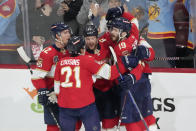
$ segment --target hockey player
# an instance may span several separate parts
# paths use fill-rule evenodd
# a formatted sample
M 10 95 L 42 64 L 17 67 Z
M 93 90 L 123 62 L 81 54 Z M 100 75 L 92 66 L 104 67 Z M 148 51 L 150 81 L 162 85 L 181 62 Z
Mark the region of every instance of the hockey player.
M 73 36 L 69 41 L 67 47 L 71 55 L 70 57 L 66 57 L 62 59 L 57 63 L 57 67 L 55 71 L 55 92 L 58 96 L 59 114 L 59 118 L 62 130 L 67 131 L 65 130 L 73 131 L 76 122 L 78 118 L 83 122 L 86 131 L 100 131 L 100 121 L 98 112 L 95 103 L 95 99 L 92 87 L 93 81 L 93 75 L 94 75 L 110 80 L 117 78 L 119 75 L 116 66 L 110 66 L 107 64 L 100 64 L 96 63 L 94 57 L 88 55 L 84 55 L 84 47 L 85 43 L 83 38 L 78 36 Z
M 137 104 L 143 115 L 148 125 L 153 125 L 153 126 L 149 128 L 155 128 L 154 125 L 156 121 L 155 120 L 154 116 L 152 114 L 152 108 L 151 91 L 151 87 L 148 76 L 151 72 L 151 71 L 148 65 L 144 60 L 146 61 L 150 61 L 154 59 L 154 52 L 151 46 L 142 38 L 140 39 L 139 44 L 136 51 L 137 40 L 135 43 L 135 40 L 129 36 L 129 32 L 131 27 L 131 25 L 127 19 L 121 17 L 113 20 L 111 26 L 110 32 L 111 40 L 115 42 L 117 41 L 118 43 L 114 48 L 115 51 L 120 62 L 122 56 L 124 56 L 122 60 L 125 64 L 127 68 L 132 68 L 131 73 L 135 74 L 137 80 L 133 87 L 132 84 L 132 76 L 126 75 L 124 76 L 124 80 L 121 80 L 120 85 L 121 87 L 125 89 L 121 94 L 122 95 L 122 99 L 124 102 L 124 96 L 128 95 L 127 94 L 127 90 L 131 91 L 135 99 Z M 126 127 L 127 131 L 142 131 L 146 130 L 137 111 L 130 97 L 128 97 L 125 102 L 125 106 L 123 112 L 122 119 L 123 117 L 122 122 Z M 140 71 L 139 73 L 136 71 Z
M 107 25 L 109 30 L 109 27 L 111 23 L 112 20 L 116 18 L 121 17 L 125 18 L 131 22 L 131 25 L 132 27 L 130 31 L 130 34 L 134 36 L 136 40 L 137 38 L 138 40 L 139 34 L 139 29 L 138 31 L 139 27 L 138 21 L 131 13 L 127 12 L 124 12 L 124 7 L 123 6 L 117 7 L 109 9 L 106 15 L 106 20 L 108 21 Z M 106 33 L 101 37 L 105 38 L 109 37 L 109 32 L 107 33 Z
M 114 81 L 107 80 L 103 79 L 98 79 L 93 85 L 94 88 L 93 88 L 95 95 L 95 100 L 100 116 L 100 118 L 102 122 L 102 128 L 105 130 L 110 131 L 108 130 L 113 130 L 114 126 L 117 125 L 118 119 L 119 105 L 118 100 L 119 102 L 119 97 L 117 94 L 118 90 L 114 82 Z M 110 60 L 110 52 L 107 45 L 107 41 L 104 41 L 98 40 L 98 31 L 95 25 L 87 25 L 84 30 L 85 44 L 86 51 L 85 54 L 94 57 L 97 63 L 99 64 L 108 63 Z
M 58 108 L 57 104 L 53 104 L 48 100 L 53 91 L 54 81 L 54 73 L 57 61 L 63 57 L 68 56 L 69 56 L 68 52 L 65 48 L 71 36 L 71 30 L 69 26 L 63 23 L 56 23 L 51 26 L 51 32 L 52 32 L 55 39 L 55 44 L 45 48 L 41 53 L 36 65 L 36 68 L 33 73 L 32 78 L 32 82 L 38 92 L 38 102 L 44 106 L 44 116 L 45 124 L 47 124 L 47 131 L 59 131 L 59 130 L 56 124 L 57 124 L 54 120 L 53 115 L 52 117 L 48 109 L 50 108 L 54 114 L 57 120 L 58 120 Z

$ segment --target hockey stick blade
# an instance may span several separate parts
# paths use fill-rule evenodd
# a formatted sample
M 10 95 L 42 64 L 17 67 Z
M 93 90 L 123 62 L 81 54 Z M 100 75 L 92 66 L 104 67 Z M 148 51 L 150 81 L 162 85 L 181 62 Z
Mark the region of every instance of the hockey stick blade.
M 47 106 L 48 110 L 52 116 L 54 120 L 57 125 L 57 126 L 60 130 L 61 131 L 61 127 L 58 121 L 57 120 L 57 119 L 52 110 L 49 106 L 48 108 Z
M 29 63 L 31 60 L 27 55 L 24 50 L 23 46 L 19 46 L 21 47 L 17 48 L 17 51 L 21 58 L 27 63 Z
M 22 46 L 18 48 L 17 47 L 17 51 L 20 56 L 23 60 L 24 61 L 25 61 L 28 68 L 31 74 L 33 74 L 33 72 L 31 68 L 29 63 L 33 61 L 29 58 L 31 57 L 28 57 L 23 48 L 23 46 Z

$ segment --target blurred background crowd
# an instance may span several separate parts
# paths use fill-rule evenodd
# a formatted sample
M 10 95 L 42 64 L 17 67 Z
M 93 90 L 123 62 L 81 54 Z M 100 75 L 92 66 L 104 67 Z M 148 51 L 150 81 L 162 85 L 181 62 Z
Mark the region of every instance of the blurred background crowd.
M 150 63 L 151 67 L 184 68 L 194 68 L 195 55 L 194 50 L 196 42 L 196 0 L 0 0 L 0 64 L 24 64 L 20 58 L 16 50 L 20 46 L 24 46 L 27 53 L 32 59 L 37 59 L 42 49 L 53 43 L 53 39 L 49 29 L 51 24 L 61 21 L 69 25 L 72 29 L 73 34 L 78 35 L 82 35 L 84 26 L 90 22 L 97 26 L 99 30 L 99 36 L 100 36 L 107 31 L 105 16 L 108 9 L 119 6 L 123 6 L 125 10 L 130 12 L 138 19 L 140 32 L 142 29 L 141 35 L 151 44 L 155 51 L 157 60 Z M 179 60 L 175 57 L 182 58 Z

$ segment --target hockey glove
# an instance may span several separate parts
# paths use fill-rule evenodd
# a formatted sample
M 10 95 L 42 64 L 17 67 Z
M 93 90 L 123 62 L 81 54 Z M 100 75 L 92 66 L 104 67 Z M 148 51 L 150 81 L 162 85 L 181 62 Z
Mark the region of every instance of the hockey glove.
M 124 78 L 122 80 L 120 77 L 118 78 L 119 84 L 120 87 L 125 90 L 128 90 L 132 88 L 136 80 L 135 76 L 131 74 L 126 74 L 121 76 Z
M 127 56 L 122 56 L 121 59 L 124 65 L 127 69 L 132 68 L 134 68 L 138 65 L 139 61 L 138 57 L 133 55 L 129 55 Z
M 108 21 L 118 17 L 121 17 L 124 12 L 124 10 L 123 6 L 118 6 L 120 7 L 111 8 L 109 9 L 106 15 L 106 20 Z
M 144 46 L 140 45 L 140 47 L 139 45 L 136 53 L 136 57 L 137 55 L 139 60 L 148 59 L 150 56 L 150 52 L 148 48 Z
M 46 106 L 48 103 L 48 98 L 47 94 L 49 94 L 49 90 L 46 88 L 40 88 L 38 91 L 38 100 L 40 104 Z

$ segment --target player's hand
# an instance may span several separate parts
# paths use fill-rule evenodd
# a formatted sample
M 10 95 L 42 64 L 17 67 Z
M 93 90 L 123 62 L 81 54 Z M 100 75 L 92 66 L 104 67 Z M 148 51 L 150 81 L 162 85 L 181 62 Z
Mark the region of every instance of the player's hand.
M 136 57 L 137 55 L 139 60 L 148 59 L 150 56 L 150 52 L 148 48 L 144 46 L 140 45 L 139 45 L 136 53 Z
M 47 94 L 49 102 L 53 104 L 57 103 L 57 97 L 54 91 L 50 92 L 52 93 Z
M 42 105 L 46 106 L 48 103 L 48 98 L 47 94 L 49 94 L 49 90 L 46 88 L 40 88 L 38 91 L 38 102 Z
M 64 13 L 65 13 L 63 8 L 61 7 L 59 7 L 57 11 L 57 15 L 60 16 L 64 15 Z
M 127 56 L 122 56 L 121 58 L 124 65 L 127 69 L 132 68 L 134 68 L 138 65 L 139 61 L 138 57 L 133 55 L 125 55 Z
M 92 12 L 93 16 L 97 17 L 96 16 L 98 15 L 99 8 L 100 7 L 96 5 L 98 4 L 92 3 L 91 2 L 90 8 Z
M 136 80 L 135 76 L 131 74 L 126 74 L 121 76 L 123 77 L 121 79 L 119 76 L 118 80 L 119 82 L 119 86 L 123 89 L 128 90 L 132 88 Z
M 52 12 L 52 8 L 49 4 L 45 4 L 41 9 L 42 13 L 46 16 L 50 16 L 50 15 Z
M 70 8 L 69 7 L 66 3 L 61 3 L 61 6 L 65 12 L 68 12 Z
M 115 19 L 113 18 L 121 17 L 124 12 L 124 10 L 123 6 L 119 6 L 121 7 L 110 8 L 107 13 L 106 15 L 106 19 L 107 21 L 110 20 Z

